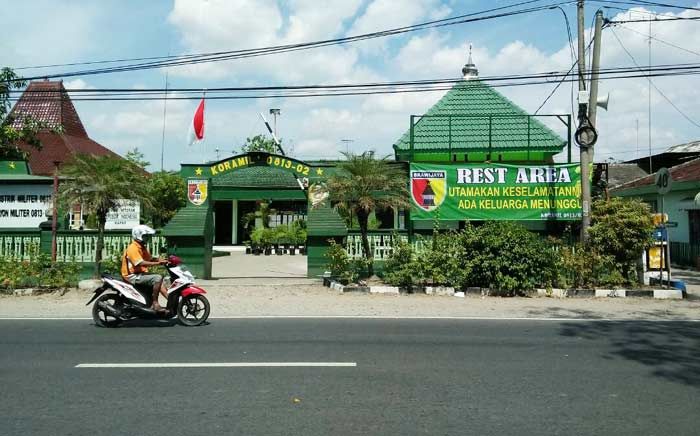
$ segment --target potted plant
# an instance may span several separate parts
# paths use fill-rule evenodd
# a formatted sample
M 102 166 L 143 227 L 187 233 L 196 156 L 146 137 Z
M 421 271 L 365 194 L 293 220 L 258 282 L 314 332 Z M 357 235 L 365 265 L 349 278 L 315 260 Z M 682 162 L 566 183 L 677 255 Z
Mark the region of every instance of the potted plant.
M 252 252 L 252 245 L 250 240 L 248 240 L 244 242 L 246 247 L 245 252 L 247 254 L 251 254 Z
M 298 233 L 297 234 L 297 246 L 299 250 L 299 254 L 306 255 L 306 249 L 307 231 L 304 229 L 299 229 Z
M 263 248 L 264 255 L 270 255 L 272 251 L 272 246 L 271 246 L 273 238 L 273 229 L 265 228 L 262 231 L 262 241 L 261 241 Z
M 252 231 L 250 236 L 252 245 L 252 253 L 255 255 L 260 255 L 263 244 L 263 240 L 264 228 L 257 228 Z

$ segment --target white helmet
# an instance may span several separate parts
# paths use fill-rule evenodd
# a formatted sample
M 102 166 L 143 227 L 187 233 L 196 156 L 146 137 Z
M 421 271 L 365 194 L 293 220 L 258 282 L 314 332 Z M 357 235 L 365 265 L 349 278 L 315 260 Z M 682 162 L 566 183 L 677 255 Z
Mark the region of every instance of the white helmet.
M 136 225 L 132 230 L 132 238 L 140 242 L 143 242 L 143 235 L 153 235 L 156 233 L 155 230 L 146 225 Z

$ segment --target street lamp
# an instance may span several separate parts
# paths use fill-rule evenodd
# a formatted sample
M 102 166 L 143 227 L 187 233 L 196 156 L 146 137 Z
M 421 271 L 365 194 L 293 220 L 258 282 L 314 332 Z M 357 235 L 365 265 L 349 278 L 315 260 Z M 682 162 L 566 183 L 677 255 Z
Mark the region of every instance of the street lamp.
M 273 108 L 269 109 L 269 113 L 273 116 L 274 134 L 278 139 L 279 137 L 277 129 L 277 116 L 282 114 L 281 113 L 281 109 L 277 108 Z

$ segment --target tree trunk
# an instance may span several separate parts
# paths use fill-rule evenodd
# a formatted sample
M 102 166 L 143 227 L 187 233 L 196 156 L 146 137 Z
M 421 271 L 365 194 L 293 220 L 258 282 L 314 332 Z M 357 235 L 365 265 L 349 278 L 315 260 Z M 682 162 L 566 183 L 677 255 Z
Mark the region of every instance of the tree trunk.
M 363 252 L 363 256 L 367 262 L 368 275 L 371 277 L 374 275 L 373 264 L 373 254 L 370 249 L 368 238 L 368 221 L 369 213 L 361 209 L 357 209 L 356 213 L 361 234 L 362 246 Z
M 104 243 L 104 231 L 106 223 L 106 214 L 98 214 L 97 218 L 98 222 L 98 235 L 96 243 L 95 263 L 96 265 L 96 277 L 99 278 L 101 273 L 102 252 Z

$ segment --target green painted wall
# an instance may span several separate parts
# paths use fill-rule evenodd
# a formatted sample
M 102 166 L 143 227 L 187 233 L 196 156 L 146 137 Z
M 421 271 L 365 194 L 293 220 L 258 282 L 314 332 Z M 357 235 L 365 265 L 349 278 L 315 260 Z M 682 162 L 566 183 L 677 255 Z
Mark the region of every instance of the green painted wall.
M 700 207 L 694 204 L 694 197 L 700 192 L 700 188 L 685 190 L 676 190 L 675 183 L 672 187 L 673 191 L 664 196 L 664 212 L 668 214 L 669 221 L 678 223 L 678 227 L 669 227 L 668 230 L 669 239 L 673 242 L 680 242 L 687 243 L 692 242 L 688 239 L 690 235 L 688 210 L 698 210 Z M 613 195 L 631 198 L 638 198 L 650 203 L 656 203 L 657 211 L 660 212 L 661 205 L 660 196 L 657 194 L 634 194 L 640 190 L 629 190 L 628 192 L 618 193 L 613 193 Z M 696 243 L 699 241 L 691 241 Z

